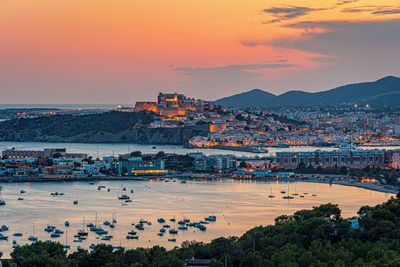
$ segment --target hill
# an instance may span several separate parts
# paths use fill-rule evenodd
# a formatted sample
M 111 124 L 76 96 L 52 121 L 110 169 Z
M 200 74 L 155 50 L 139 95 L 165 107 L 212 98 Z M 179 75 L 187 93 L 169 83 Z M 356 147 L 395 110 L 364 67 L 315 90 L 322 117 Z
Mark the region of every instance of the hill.
M 277 96 L 273 94 L 257 89 L 217 100 L 216 103 L 222 105 L 232 107 L 262 107 L 285 106 L 309 106 L 332 105 L 337 105 L 361 103 L 367 103 L 373 105 L 391 105 L 400 103 L 400 78 L 392 76 L 388 76 L 373 82 L 367 82 L 351 84 L 338 87 L 325 91 L 312 93 L 301 91 L 290 91 Z
M 196 135 L 203 135 L 208 133 L 208 125 L 193 127 L 165 128 L 149 128 L 145 126 L 154 120 L 154 114 L 145 112 L 137 113 L 111 111 L 99 114 L 81 115 L 66 115 L 44 116 L 33 118 L 24 118 L 16 119 L 0 122 L 0 141 L 27 141 L 60 142 L 97 143 L 101 142 L 120 143 L 168 144 L 184 144 L 192 137 Z

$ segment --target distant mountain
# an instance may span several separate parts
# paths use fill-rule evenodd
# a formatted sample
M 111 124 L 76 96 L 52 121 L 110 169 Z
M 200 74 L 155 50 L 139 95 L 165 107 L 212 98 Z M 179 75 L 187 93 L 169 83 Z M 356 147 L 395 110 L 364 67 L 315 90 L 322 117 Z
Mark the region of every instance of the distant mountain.
M 224 106 L 241 107 L 250 107 L 254 106 L 261 107 L 266 106 L 277 97 L 275 95 L 260 89 L 254 89 L 249 91 L 220 99 L 216 102 L 219 104 Z
M 392 76 L 388 76 L 373 82 L 367 82 L 351 84 L 320 92 L 312 93 L 301 91 L 290 91 L 280 95 L 275 95 L 259 89 L 255 89 L 239 94 L 217 100 L 216 103 L 222 105 L 232 107 L 261 107 L 284 106 L 302 106 L 335 105 L 361 103 L 367 103 L 375 105 L 385 105 L 400 104 L 400 78 Z

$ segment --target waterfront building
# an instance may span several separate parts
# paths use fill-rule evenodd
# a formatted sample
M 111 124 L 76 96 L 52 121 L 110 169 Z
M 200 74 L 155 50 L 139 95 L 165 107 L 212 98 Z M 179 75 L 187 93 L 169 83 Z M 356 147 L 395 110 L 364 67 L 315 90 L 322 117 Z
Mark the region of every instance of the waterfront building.
M 64 148 L 46 148 L 42 151 L 28 150 L 17 150 L 14 148 L 2 151 L 2 155 L 3 157 L 12 158 L 49 158 L 60 157 L 81 158 L 87 158 L 87 154 L 83 153 L 67 153 L 66 149 Z
M 391 158 L 390 167 L 394 168 L 395 169 L 400 169 L 400 152 L 398 151 L 396 152 L 395 152 L 391 154 Z
M 344 166 L 345 167 L 359 169 L 367 167 L 380 168 L 384 167 L 384 150 L 336 150 L 334 151 L 326 151 L 304 152 L 276 152 L 276 158 L 277 164 L 279 168 L 295 169 L 301 164 L 308 166 L 327 168 L 335 168 Z
M 196 171 L 210 171 L 225 172 L 235 170 L 237 161 L 235 156 L 231 155 L 212 155 L 208 156 L 208 157 L 201 153 L 200 152 L 198 156 L 194 153 L 191 153 L 190 156 L 194 157 L 193 165 L 193 169 Z
M 2 157 L 5 158 L 43 158 L 44 156 L 44 155 L 43 151 L 25 150 L 17 150 L 14 148 L 10 149 L 9 149 L 2 151 Z
M 165 169 L 165 164 L 164 160 L 160 159 L 150 160 L 144 160 L 140 157 L 131 157 L 127 159 L 129 160 L 124 160 L 120 161 L 119 166 L 119 173 L 122 175 L 154 175 L 163 174 L 167 172 Z

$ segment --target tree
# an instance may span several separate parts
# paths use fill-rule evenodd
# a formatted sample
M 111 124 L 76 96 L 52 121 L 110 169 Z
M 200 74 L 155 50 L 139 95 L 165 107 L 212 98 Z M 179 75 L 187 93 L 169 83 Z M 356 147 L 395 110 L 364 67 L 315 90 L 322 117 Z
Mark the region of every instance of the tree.
M 130 156 L 133 157 L 142 157 L 142 155 L 141 151 L 134 151 L 130 153 Z
M 67 260 L 66 253 L 63 248 L 61 244 L 49 241 L 44 242 L 40 241 L 30 245 L 26 245 L 19 247 L 15 248 L 11 255 L 12 259 L 18 266 L 25 267 L 39 267 L 43 266 L 56 267 L 60 267 L 67 266 Z

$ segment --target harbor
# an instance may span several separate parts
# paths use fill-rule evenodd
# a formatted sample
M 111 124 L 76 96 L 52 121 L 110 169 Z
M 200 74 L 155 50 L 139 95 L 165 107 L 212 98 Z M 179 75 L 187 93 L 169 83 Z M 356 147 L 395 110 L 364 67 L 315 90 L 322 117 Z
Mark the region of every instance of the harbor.
M 379 204 L 393 195 L 354 187 L 348 187 L 318 183 L 296 183 L 223 180 L 206 181 L 202 180 L 190 180 L 183 182 L 176 179 L 165 180 L 123 181 L 20 183 L 1 183 L 2 191 L 1 197 L 7 204 L 0 207 L 1 216 L 0 225 L 8 226 L 8 230 L 0 232 L 9 239 L 0 241 L 0 250 L 6 255 L 11 252 L 13 246 L 34 242 L 38 240 L 50 240 L 57 241 L 67 246 L 68 251 L 75 251 L 78 247 L 88 249 L 100 243 L 111 244 L 115 247 L 150 247 L 156 245 L 172 248 L 187 240 L 194 240 L 208 242 L 220 236 L 239 236 L 255 226 L 271 224 L 278 215 L 291 214 L 297 210 L 310 208 L 323 203 L 337 203 L 343 211 L 343 216 L 354 216 L 361 206 Z

